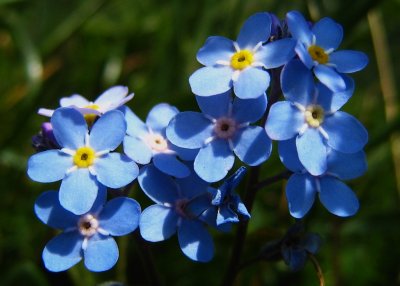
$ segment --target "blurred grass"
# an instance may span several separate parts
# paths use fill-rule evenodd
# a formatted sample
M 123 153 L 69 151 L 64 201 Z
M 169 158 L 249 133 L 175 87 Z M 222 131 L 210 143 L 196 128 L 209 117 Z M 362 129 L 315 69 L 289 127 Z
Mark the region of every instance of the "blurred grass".
M 142 119 L 154 104 L 167 101 L 182 110 L 197 110 L 188 82 L 189 75 L 200 66 L 195 59 L 196 53 L 209 35 L 222 35 L 234 39 L 244 20 L 253 13 L 260 11 L 272 11 L 282 18 L 288 10 L 298 9 L 315 20 L 328 15 L 344 25 L 345 36 L 341 48 L 361 50 L 368 54 L 370 62 L 366 69 L 354 75 L 356 82 L 356 92 L 344 109 L 358 117 L 365 125 L 372 137 L 368 148 L 369 171 L 361 178 L 349 183 L 357 191 L 361 204 L 360 212 L 352 219 L 335 219 L 317 202 L 307 220 L 308 229 L 324 236 L 324 246 L 317 256 L 329 285 L 400 285 L 400 257 L 399 204 L 390 141 L 391 134 L 399 129 L 398 119 L 387 121 L 376 59 L 383 50 L 374 50 L 366 12 L 376 9 L 381 11 L 393 68 L 392 76 L 397 83 L 400 78 L 400 58 L 396 56 L 400 48 L 398 12 L 400 8 L 400 0 L 372 1 L 330 1 L 312 0 L 299 2 L 226 0 L 182 1 L 94 0 L 82 1 L 74 0 L 50 1 L 2 0 L 0 5 L 0 187 L 2 198 L 0 204 L 0 285 L 90 285 L 119 278 L 124 279 L 130 285 L 148 285 L 146 263 L 133 234 L 124 243 L 124 257 L 114 270 L 99 274 L 88 273 L 81 265 L 66 273 L 52 274 L 44 269 L 41 260 L 41 251 L 48 240 L 54 235 L 53 231 L 39 222 L 33 215 L 33 203 L 41 191 L 58 188 L 58 183 L 45 185 L 32 182 L 25 176 L 26 160 L 33 152 L 30 146 L 30 139 L 39 129 L 40 123 L 45 119 L 35 114 L 39 107 L 56 108 L 60 97 L 78 93 L 90 99 L 96 98 L 101 91 L 114 84 L 127 85 L 136 95 L 129 105 Z M 215 234 L 216 258 L 208 264 L 197 264 L 186 259 L 180 251 L 176 238 L 150 246 L 161 276 L 166 285 L 216 285 L 222 276 L 233 234 Z M 279 237 L 293 221 L 288 214 L 282 184 L 278 183 L 258 193 L 244 258 L 250 258 L 269 240 Z M 246 270 L 238 278 L 237 285 L 317 285 L 316 275 L 310 262 L 302 272 L 290 273 L 282 262 L 275 264 L 261 262 Z M 268 177 L 283 170 L 275 153 L 263 168 L 263 176 Z M 138 194 L 143 208 L 150 202 Z

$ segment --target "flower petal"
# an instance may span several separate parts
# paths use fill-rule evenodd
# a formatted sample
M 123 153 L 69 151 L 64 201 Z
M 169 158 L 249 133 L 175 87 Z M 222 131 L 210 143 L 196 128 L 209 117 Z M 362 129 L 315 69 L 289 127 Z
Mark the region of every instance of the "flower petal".
M 112 150 L 116 149 L 120 145 L 124 138 L 126 131 L 127 126 L 122 112 L 118 110 L 112 110 L 107 112 L 98 119 L 93 126 L 90 132 L 90 145 L 95 151 Z
M 307 48 L 303 43 L 299 42 L 298 42 L 295 48 L 295 51 L 301 61 L 308 69 L 310 69 L 314 66 L 316 65 L 316 64 L 309 53 Z
M 72 108 L 60 108 L 55 110 L 51 118 L 51 123 L 53 127 L 53 133 L 57 141 L 60 146 L 74 150 L 78 149 L 80 147 L 84 146 L 84 142 L 85 136 L 88 131 L 86 122 L 82 114 L 78 111 Z
M 208 188 L 209 184 L 202 179 L 192 170 L 191 169 L 191 174 L 188 176 L 183 178 L 179 178 L 175 179 L 175 181 L 178 185 L 179 187 L 178 191 L 179 191 L 180 198 L 183 198 L 191 200 L 195 197 L 197 197 L 206 193 Z
M 100 227 L 105 230 L 113 236 L 120 236 L 128 234 L 134 231 L 138 227 L 141 210 L 140 206 L 136 200 L 130 198 L 124 197 L 118 197 L 107 202 L 98 217 Z
M 279 67 L 287 63 L 291 59 L 295 56 L 295 51 L 294 49 L 296 45 L 297 41 L 291 38 L 287 38 L 285 39 L 277 40 L 272 42 L 266 43 L 268 44 L 262 46 L 255 54 L 256 60 L 261 62 L 264 64 L 265 68 L 270 69 Z
M 64 271 L 70 268 L 79 262 L 82 258 L 81 250 L 83 239 L 82 235 L 77 231 L 68 232 L 62 233 L 54 238 L 48 242 L 43 251 L 42 256 L 45 267 L 49 270 L 53 272 L 57 272 Z
M 271 18 L 269 14 L 264 12 L 256 13 L 249 17 L 243 25 L 240 31 L 238 36 L 237 41 L 241 49 L 251 49 L 255 46 L 260 42 L 266 42 L 270 36 L 271 26 Z
M 103 113 L 112 109 L 114 109 L 125 103 L 124 100 L 126 97 L 128 93 L 128 87 L 124 86 L 113 86 L 102 93 L 94 102 L 94 104 L 98 105 Z M 131 99 L 133 97 L 133 93 L 132 95 Z
M 309 25 L 304 18 L 302 14 L 297 11 L 292 11 L 286 14 L 286 16 L 287 24 L 289 28 L 290 32 L 293 37 L 294 38 L 308 46 L 311 45 L 312 41 L 312 33 L 311 33 Z
M 323 174 L 327 169 L 327 148 L 325 140 L 318 130 L 314 128 L 308 128 L 302 135 L 297 137 L 296 142 L 297 149 L 300 161 L 307 171 L 313 175 L 316 176 Z
M 190 86 L 193 93 L 200 96 L 210 96 L 223 93 L 229 90 L 232 86 L 232 76 L 233 72 L 230 67 L 204 67 L 199 69 L 192 74 L 189 79 Z
M 184 254 L 191 259 L 195 261 L 203 262 L 207 262 L 211 260 L 214 255 L 214 246 L 211 235 L 207 231 L 202 223 L 198 221 L 184 219 L 178 229 L 178 238 L 180 246 Z
M 343 73 L 351 73 L 356 72 L 363 69 L 368 63 L 368 58 L 366 54 L 362 52 L 349 50 L 343 50 L 337 51 L 329 55 L 330 63 L 334 64 L 337 71 Z
M 314 67 L 314 73 L 317 78 L 325 85 L 330 89 L 335 92 L 337 92 L 342 91 L 347 89 L 346 84 L 343 78 L 340 74 L 338 74 L 334 68 L 321 64 L 320 64 Z
M 233 140 L 234 150 L 235 153 L 241 161 L 251 166 L 256 166 L 262 163 L 268 159 L 271 153 L 272 148 L 272 144 L 271 140 L 260 126 L 249 126 L 241 130 L 236 135 Z
M 139 137 L 145 134 L 148 134 L 148 129 L 144 122 L 137 117 L 136 114 L 134 114 L 132 110 L 126 106 L 121 106 L 121 107 L 117 109 L 119 110 L 124 114 L 127 127 L 126 133 L 131 136 L 135 136 Z
M 182 178 L 187 176 L 191 173 L 189 169 L 185 164 L 178 160 L 175 154 L 171 154 L 157 153 L 153 158 L 153 162 L 156 168 L 157 168 L 161 171 L 167 174 L 178 178 Z
M 339 180 L 330 176 L 326 176 L 320 179 L 320 184 L 321 188 L 319 197 L 322 204 L 327 208 L 329 212 L 341 217 L 346 217 L 354 215 L 358 211 L 359 207 L 359 203 L 357 198 L 353 191 L 345 184 Z
M 338 151 L 345 153 L 354 153 L 360 151 L 364 147 L 368 140 L 368 134 L 365 128 L 356 118 L 351 115 L 344 112 L 339 111 L 326 118 L 322 126 L 328 134 L 329 136 L 328 142 L 329 146 Z
M 312 176 L 304 174 L 293 174 L 289 179 L 286 186 L 286 196 L 288 201 L 290 214 L 296 218 L 301 218 L 305 216 L 313 205 L 317 191 L 315 184 L 315 181 Z
M 302 113 L 291 103 L 287 101 L 281 101 L 283 102 L 278 102 L 272 105 L 269 114 L 268 118 L 265 125 L 265 129 L 269 137 L 274 140 L 287 140 L 292 138 L 298 134 L 299 130 L 304 124 L 304 117 Z
M 268 72 L 260 68 L 249 67 L 244 70 L 240 72 L 238 79 L 233 83 L 234 89 L 236 96 L 242 99 L 252 99 L 257 98 L 263 95 L 269 86 L 270 82 L 270 76 Z
M 27 173 L 30 178 L 35 181 L 44 183 L 53 182 L 60 180 L 64 178 L 67 170 L 73 166 L 73 161 L 71 156 L 63 153 L 58 150 L 49 150 L 41 152 L 32 155 L 29 159 L 28 164 Z
M 123 144 L 124 153 L 130 158 L 139 164 L 147 164 L 151 161 L 153 154 L 152 156 L 152 151 L 149 146 L 145 144 L 142 140 L 137 138 L 138 137 L 126 135 L 124 139 Z
M 211 137 L 213 132 L 213 125 L 211 121 L 202 114 L 197 112 L 181 112 L 174 117 L 171 121 L 166 131 L 167 137 L 173 144 L 178 146 L 182 148 L 197 149 L 202 147 L 207 139 Z
M 199 175 L 199 177 L 208 182 L 215 182 L 220 180 L 225 177 L 229 170 L 232 168 L 235 158 L 232 151 L 230 150 L 228 142 L 225 140 L 217 139 L 212 142 L 201 149 L 200 150 L 194 162 L 194 168 L 195 172 Z
M 218 36 L 210 36 L 206 41 L 203 47 L 200 48 L 197 54 L 197 60 L 202 64 L 206 66 L 210 66 L 214 65 L 221 60 L 226 61 L 230 61 L 231 57 L 235 52 L 233 41 L 224 37 Z
M 342 41 L 343 35 L 343 31 L 342 26 L 334 21 L 330 18 L 325 17 L 321 19 L 312 26 L 312 31 L 316 38 L 316 45 L 321 47 L 325 50 L 333 49 L 336 50 Z
M 84 251 L 84 263 L 87 269 L 94 272 L 100 272 L 108 270 L 112 268 L 116 263 L 118 259 L 119 255 L 118 247 L 116 241 L 111 236 L 107 236 L 97 235 L 98 236 L 91 237 L 87 243 L 87 247 Z
M 104 185 L 111 188 L 120 188 L 125 186 L 132 182 L 138 175 L 139 171 L 137 164 L 126 156 L 122 154 L 116 153 L 109 153 L 105 155 L 96 159 L 94 166 L 98 181 Z
M 196 100 L 199 106 L 199 107 L 203 114 L 206 114 L 214 118 L 219 118 L 219 117 L 228 115 L 230 106 L 231 106 L 232 100 L 232 93 L 230 89 L 229 91 L 221 94 L 215 95 L 210 97 L 196 96 Z
M 342 91 L 338 92 L 333 92 L 328 88 L 324 85 L 320 83 L 317 84 L 318 95 L 317 100 L 317 104 L 323 107 L 324 111 L 333 113 L 340 109 L 350 98 L 353 94 L 354 90 L 354 80 L 349 77 L 345 75 L 342 75 L 346 85 L 346 89 Z
M 265 93 L 258 98 L 252 99 L 245 99 L 245 100 L 237 98 L 234 99 L 232 111 L 232 115 L 237 123 L 252 123 L 260 119 L 264 114 L 266 110 L 267 106 L 267 98 Z
M 175 107 L 165 103 L 161 103 L 154 106 L 150 111 L 146 119 L 146 125 L 153 131 L 159 133 L 163 133 L 165 129 L 170 121 L 175 115 L 179 113 L 178 109 Z
M 354 153 L 349 154 L 338 152 L 333 149 L 331 149 L 328 155 L 328 170 L 329 174 L 332 174 L 343 180 L 353 179 L 358 177 L 362 175 L 367 169 L 367 165 L 366 156 L 364 152 L 365 151 L 361 151 Z
M 178 220 L 179 217 L 175 211 L 168 207 L 161 205 L 151 205 L 143 211 L 140 220 L 140 233 L 143 238 L 148 241 L 155 242 L 162 241 L 167 239 L 171 237 L 176 232 Z
M 294 138 L 287 140 L 283 141 L 279 141 L 278 146 L 279 153 L 280 159 L 284 166 L 293 172 L 300 172 L 305 169 L 304 168 L 304 167 L 301 163 L 298 157 L 296 142 L 296 138 Z
M 63 107 L 73 107 L 71 106 L 83 108 L 84 107 L 90 105 L 90 103 L 87 99 L 82 96 L 78 94 L 74 94 L 68 97 L 64 97 L 60 99 L 60 106 Z

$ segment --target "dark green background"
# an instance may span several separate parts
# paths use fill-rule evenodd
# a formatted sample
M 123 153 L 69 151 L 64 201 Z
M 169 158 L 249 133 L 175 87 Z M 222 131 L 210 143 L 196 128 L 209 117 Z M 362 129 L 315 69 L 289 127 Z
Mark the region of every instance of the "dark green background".
M 305 220 L 308 231 L 319 232 L 323 239 L 323 246 L 317 257 L 323 270 L 327 285 L 400 285 L 400 247 L 399 214 L 400 183 L 396 183 L 395 152 L 399 153 L 400 145 L 390 141 L 399 129 L 400 117 L 395 115 L 391 121 L 386 118 L 386 108 L 399 108 L 399 94 L 395 86 L 390 85 L 391 80 L 398 83 L 400 71 L 400 0 L 275 1 L 208 0 L 200 1 L 176 0 L 113 0 L 59 0 L 0 0 L 0 246 L 0 285 L 93 285 L 111 280 L 122 281 L 129 285 L 149 285 L 148 268 L 137 233 L 119 240 L 121 257 L 115 268 L 105 273 L 93 274 L 85 270 L 81 264 L 68 272 L 53 274 L 45 270 L 41 261 L 42 249 L 55 232 L 35 219 L 33 212 L 34 201 L 41 192 L 58 188 L 59 184 L 41 184 L 30 181 L 25 174 L 27 158 L 32 154 L 31 136 L 38 132 L 43 118 L 35 113 L 39 107 L 56 108 L 60 97 L 78 93 L 93 100 L 105 89 L 116 84 L 127 85 L 136 95 L 129 105 L 142 119 L 155 103 L 166 102 L 176 105 L 180 110 L 197 110 L 194 97 L 190 92 L 188 76 L 200 66 L 195 59 L 196 52 L 210 35 L 221 35 L 234 39 L 246 18 L 258 11 L 270 11 L 282 18 L 286 12 L 295 9 L 302 11 L 310 19 L 316 20 L 327 15 L 343 25 L 346 36 L 340 48 L 360 50 L 368 54 L 370 62 L 366 69 L 352 76 L 356 82 L 355 95 L 343 109 L 359 118 L 369 131 L 371 141 L 367 146 L 369 169 L 364 176 L 349 183 L 360 199 L 361 207 L 357 215 L 348 219 L 335 218 L 317 202 Z M 227 234 L 213 233 L 216 246 L 216 256 L 209 264 L 201 264 L 190 261 L 180 251 L 176 236 L 165 242 L 148 245 L 164 285 L 218 285 L 223 275 L 235 231 Z M 282 181 L 260 191 L 257 197 L 243 259 L 250 259 L 268 241 L 280 237 L 294 221 L 288 213 Z M 237 285 L 319 285 L 312 263 L 308 263 L 302 272 L 291 273 L 283 262 L 275 263 L 260 262 L 245 270 L 238 276 Z M 269 177 L 283 170 L 275 152 L 263 166 L 262 177 Z M 136 190 L 131 194 L 139 200 L 143 208 L 151 203 Z M 378 68 L 378 64 L 385 56 L 389 59 Z M 393 93 L 394 103 L 384 97 Z M 371 37 L 371 27 L 377 30 Z M 378 45 L 374 49 L 373 37 Z

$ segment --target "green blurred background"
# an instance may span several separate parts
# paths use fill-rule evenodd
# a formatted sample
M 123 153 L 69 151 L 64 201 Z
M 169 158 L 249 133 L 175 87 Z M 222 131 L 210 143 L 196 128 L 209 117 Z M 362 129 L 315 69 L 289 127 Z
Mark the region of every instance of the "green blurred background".
M 360 50 L 368 54 L 370 62 L 366 69 L 352 76 L 356 82 L 355 95 L 343 109 L 359 118 L 369 131 L 370 141 L 366 148 L 369 164 L 368 172 L 362 177 L 349 183 L 360 199 L 361 207 L 357 216 L 342 220 L 330 214 L 317 202 L 305 221 L 309 231 L 321 233 L 323 245 L 317 256 L 325 276 L 326 285 L 400 285 L 400 214 L 399 209 L 400 187 L 400 126 L 399 93 L 395 86 L 400 80 L 400 0 L 340 0 L 272 1 L 210 0 L 198 1 L 176 0 L 115 0 L 111 1 L 99 0 L 0 0 L 0 255 L 0 285 L 95 285 L 108 281 L 119 281 L 131 285 L 151 285 L 153 276 L 149 271 L 148 252 L 152 255 L 160 277 L 165 285 L 218 285 L 224 273 L 234 232 L 226 234 L 213 233 L 216 246 L 216 256 L 210 263 L 202 264 L 191 262 L 180 251 L 176 237 L 158 244 L 143 244 L 136 233 L 119 240 L 121 256 L 115 268 L 105 273 L 95 274 L 86 271 L 81 264 L 67 272 L 54 274 L 45 270 L 41 261 L 42 249 L 55 232 L 35 219 L 33 212 L 34 201 L 41 192 L 58 188 L 58 184 L 41 184 L 30 181 L 25 174 L 27 158 L 32 154 L 31 136 L 38 132 L 44 118 L 35 113 L 39 107 L 56 108 L 60 97 L 78 93 L 92 100 L 108 87 L 116 84 L 127 85 L 136 96 L 128 105 L 143 119 L 154 103 L 167 102 L 177 106 L 181 110 L 198 110 L 190 90 L 187 77 L 200 66 L 195 59 L 196 52 L 210 35 L 221 35 L 234 39 L 244 20 L 255 12 L 270 11 L 283 18 L 286 12 L 294 9 L 302 11 L 309 19 L 316 20 L 325 16 L 331 17 L 343 25 L 346 36 L 340 48 Z M 260 191 L 257 196 L 244 253 L 244 260 L 249 259 L 267 242 L 281 236 L 294 221 L 288 213 L 282 181 Z M 240 273 L 236 281 L 237 285 L 319 285 L 312 263 L 308 263 L 301 272 L 291 273 L 284 263 L 259 262 Z M 283 170 L 274 148 L 274 155 L 263 166 L 262 177 L 269 177 Z M 136 190 L 131 194 L 139 200 L 143 208 L 151 203 Z

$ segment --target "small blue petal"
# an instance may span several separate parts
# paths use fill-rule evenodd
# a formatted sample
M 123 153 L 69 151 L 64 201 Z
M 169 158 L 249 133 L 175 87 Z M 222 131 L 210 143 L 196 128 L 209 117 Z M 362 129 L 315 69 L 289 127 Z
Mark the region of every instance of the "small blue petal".
M 204 144 L 205 140 L 211 137 L 213 132 L 213 126 L 211 121 L 202 114 L 197 112 L 181 112 L 176 116 L 172 119 L 166 131 L 167 137 L 173 144 L 179 147 L 183 148 L 196 149 L 201 148 Z
M 304 168 L 304 167 L 301 163 L 298 157 L 296 142 L 295 138 L 292 139 L 283 141 L 279 141 L 278 146 L 279 153 L 280 159 L 284 166 L 293 172 L 300 172 L 305 169 Z
M 226 223 L 234 223 L 239 222 L 239 219 L 236 213 L 232 211 L 229 207 L 225 206 L 223 206 L 218 209 L 218 211 L 216 221 L 217 226 Z
M 243 25 L 240 31 L 238 36 L 237 41 L 241 49 L 250 49 L 257 45 L 259 42 L 263 42 L 267 41 L 270 35 L 271 27 L 271 16 L 267 13 L 256 13 L 249 17 Z
M 301 218 L 305 216 L 313 205 L 317 191 L 315 184 L 315 180 L 310 175 L 302 174 L 293 174 L 289 179 L 286 186 L 286 196 L 288 201 L 290 214 L 296 218 Z
M 214 255 L 214 247 L 213 242 L 211 236 L 207 231 L 201 222 L 197 221 L 183 220 L 178 230 L 178 238 L 180 246 L 184 254 L 191 259 L 195 261 L 203 262 L 207 262 L 211 260 Z
M 193 170 L 190 171 L 192 171 L 190 175 L 186 177 L 182 178 L 178 178 L 174 181 L 178 184 L 179 188 L 179 194 L 181 198 L 191 199 L 198 196 L 202 195 L 207 192 L 207 191 L 209 184 L 200 178 Z
M 87 132 L 87 125 L 85 120 L 82 114 L 78 111 L 73 108 L 58 108 L 53 114 L 51 119 L 51 123 L 53 127 L 53 133 L 56 139 L 60 146 L 74 150 L 78 149 L 80 147 L 84 146 L 84 142 L 85 136 Z
M 138 176 L 139 170 L 137 164 L 126 156 L 122 154 L 116 153 L 109 153 L 96 159 L 94 166 L 98 181 L 104 185 L 111 188 L 119 188 L 123 187 L 127 185 L 131 182 Z
M 368 63 L 368 58 L 365 53 L 357 51 L 347 50 L 343 50 L 335 52 L 329 55 L 330 63 L 334 64 L 337 71 L 343 73 L 351 73 L 356 72 L 363 69 Z
M 81 249 L 83 241 L 83 236 L 77 231 L 68 232 L 62 233 L 49 241 L 43 251 L 42 256 L 45 267 L 49 270 L 53 272 L 57 272 L 64 271 L 70 268 L 79 262 L 82 258 Z
M 198 150 L 199 149 L 192 149 L 182 148 L 175 145 L 170 142 L 169 143 L 168 145 L 169 149 L 170 149 L 176 153 L 179 158 L 185 161 L 194 161 L 195 157 L 197 156 Z
M 94 272 L 100 272 L 108 270 L 112 268 L 116 263 L 118 259 L 119 255 L 118 247 L 115 241 L 111 236 L 107 236 L 97 235 L 98 236 L 91 237 L 88 241 L 87 247 L 84 251 L 84 263 L 87 269 Z
M 101 94 L 98 97 L 95 101 L 94 104 L 98 105 L 102 107 L 106 107 L 107 111 L 116 108 L 124 99 L 128 93 L 128 87 L 124 86 L 113 86 L 106 90 Z
M 321 19 L 316 23 L 312 26 L 312 31 L 316 38 L 316 45 L 321 47 L 325 50 L 333 49 L 337 49 L 339 45 L 342 41 L 343 35 L 343 30 L 341 26 L 337 23 L 331 19 L 326 17 Z
M 289 28 L 290 32 L 294 38 L 307 45 L 307 46 L 311 45 L 312 41 L 312 34 L 311 32 L 308 24 L 304 18 L 302 14 L 297 11 L 292 11 L 286 14 L 286 16 L 287 24 Z
M 236 82 L 233 83 L 234 91 L 237 97 L 244 99 L 252 99 L 257 98 L 263 95 L 269 86 L 270 82 L 270 76 L 268 72 L 260 68 L 249 67 L 244 70 L 240 72 L 239 76 Z
M 261 126 L 249 126 L 241 130 L 236 134 L 233 140 L 234 150 L 235 153 L 241 161 L 251 166 L 256 166 L 262 163 L 268 159 L 271 153 L 272 148 L 272 144 L 271 140 L 267 135 Z
M 296 144 L 300 162 L 301 162 L 308 172 L 315 176 L 321 175 L 326 171 L 327 167 L 327 148 L 325 140 L 318 130 L 314 128 L 308 128 L 302 135 L 297 137 Z
M 319 235 L 312 233 L 307 233 L 303 239 L 301 243 L 304 248 L 309 252 L 313 254 L 316 254 L 320 247 L 322 243 L 321 238 Z
M 126 124 L 124 116 L 122 112 L 118 110 L 112 110 L 107 112 L 98 119 L 93 126 L 90 132 L 90 145 L 95 151 L 112 150 L 116 149 L 120 145 L 123 140 L 126 133 Z
M 236 196 L 236 204 L 235 202 L 236 211 L 240 214 L 246 219 L 250 219 L 251 217 L 251 216 L 246 207 L 241 201 L 239 197 L 240 196 Z
M 243 100 L 235 97 L 232 110 L 232 116 L 237 123 L 251 123 L 255 122 L 261 118 L 264 114 L 266 110 L 267 106 L 267 98 L 265 93 L 258 98 L 252 99 L 247 99 Z
M 179 113 L 178 109 L 175 107 L 165 103 L 161 103 L 154 106 L 150 111 L 146 119 L 146 123 L 149 128 L 153 131 L 157 133 L 162 133 L 167 126 L 170 121 L 175 115 Z
M 190 86 L 193 93 L 200 96 L 210 96 L 223 93 L 229 90 L 232 86 L 232 76 L 233 72 L 230 67 L 204 67 L 199 69 L 192 74 L 189 79 Z
M 333 113 L 340 109 L 350 98 L 353 94 L 354 90 L 354 80 L 349 77 L 345 75 L 342 75 L 343 79 L 345 80 L 346 88 L 345 90 L 338 92 L 333 92 L 328 88 L 324 85 L 320 83 L 317 84 L 318 93 L 317 102 L 318 105 L 322 106 L 325 112 L 329 112 Z
M 200 48 L 197 54 L 197 60 L 202 64 L 206 66 L 212 66 L 216 64 L 218 60 L 229 61 L 232 56 L 235 52 L 235 47 L 234 49 L 233 41 L 224 37 L 218 36 L 210 36 L 206 41 L 203 47 Z
M 232 168 L 235 158 L 231 150 L 230 150 L 228 142 L 224 140 L 217 139 L 212 142 L 200 150 L 194 162 L 194 168 L 195 172 L 199 175 L 199 177 L 208 182 L 215 182 L 220 180 L 225 177 L 229 170 Z M 211 164 L 212 168 L 209 168 Z
M 222 116 L 226 116 L 228 114 L 232 101 L 231 90 L 228 90 L 230 91 L 221 94 L 215 95 L 210 97 L 196 96 L 196 100 L 202 113 L 206 114 L 214 118 L 218 118 Z
M 329 212 L 341 217 L 346 217 L 354 215 L 358 211 L 359 207 L 359 203 L 357 198 L 353 191 L 345 184 L 339 180 L 330 176 L 326 176 L 320 179 L 320 184 L 321 188 L 320 193 L 320 200 L 323 205 L 327 208 Z
M 268 118 L 265 125 L 265 129 L 269 137 L 274 140 L 287 140 L 293 138 L 299 131 L 305 122 L 303 114 L 292 103 L 285 101 L 281 102 L 278 102 L 272 105 L 269 114 Z
M 305 66 L 309 69 L 311 69 L 314 65 L 315 67 L 315 63 L 308 51 L 308 50 L 304 44 L 300 42 L 298 42 L 295 48 L 295 51 L 298 56 Z
M 299 250 L 299 249 L 290 248 L 289 250 L 288 248 L 289 254 L 286 255 L 289 256 L 289 260 L 285 260 L 285 261 L 288 265 L 292 271 L 297 271 L 301 269 L 303 267 L 307 260 L 307 253 L 302 249 Z
M 329 146 L 338 151 L 345 153 L 354 153 L 360 151 L 364 147 L 368 140 L 368 134 L 366 130 L 362 124 L 354 117 L 344 112 L 339 111 L 326 118 L 322 126 L 328 134 L 329 136 L 328 142 Z
M 133 113 L 131 109 L 126 106 L 122 106 L 117 109 L 119 110 L 124 114 L 127 127 L 126 133 L 131 136 L 136 136 L 138 137 L 148 133 L 148 129 L 144 122 L 137 117 L 136 114 Z
M 328 87 L 330 89 L 335 92 L 337 92 L 342 91 L 347 89 L 346 84 L 342 76 L 338 73 L 336 71 L 334 68 L 322 64 L 318 64 L 320 65 L 315 66 L 314 71 L 315 76 L 319 79 L 318 80 Z
M 71 156 L 63 153 L 58 150 L 49 150 L 32 155 L 29 159 L 27 173 L 30 178 L 35 181 L 44 183 L 53 182 L 60 180 L 64 178 L 67 170 L 73 166 L 73 161 Z
M 331 149 L 328 155 L 328 162 L 327 160 L 328 168 L 328 172 L 338 177 L 343 180 L 353 179 L 358 177 L 362 175 L 367 169 L 367 163 L 365 153 L 361 151 L 355 153 L 347 154 L 338 152 L 333 149 Z
M 153 157 L 151 148 L 140 139 L 134 136 L 132 136 L 126 135 L 123 142 L 124 153 L 130 158 L 136 162 L 136 163 L 144 165 L 144 164 L 148 164 L 151 161 L 152 155 Z
M 160 205 L 152 205 L 145 209 L 142 213 L 140 220 L 140 233 L 143 238 L 148 241 L 155 242 L 162 241 L 167 239 L 171 237 L 176 232 L 179 215 L 174 211 L 170 208 Z
M 291 38 L 287 38 L 285 39 L 278 40 L 268 43 L 263 46 L 256 52 L 255 56 L 257 61 L 261 61 L 264 65 L 265 68 L 270 69 L 279 67 L 285 64 L 295 56 L 295 49 L 294 51 L 297 41 Z
M 153 162 L 155 167 L 159 169 L 161 171 L 167 174 L 178 178 L 182 178 L 187 176 L 191 173 L 189 169 L 185 164 L 178 160 L 175 154 L 171 154 L 157 153 L 153 158 Z
M 98 217 L 100 227 L 105 230 L 113 236 L 120 236 L 128 234 L 134 231 L 138 227 L 141 210 L 140 206 L 137 201 L 133 199 L 125 197 L 118 197 L 107 202 Z

